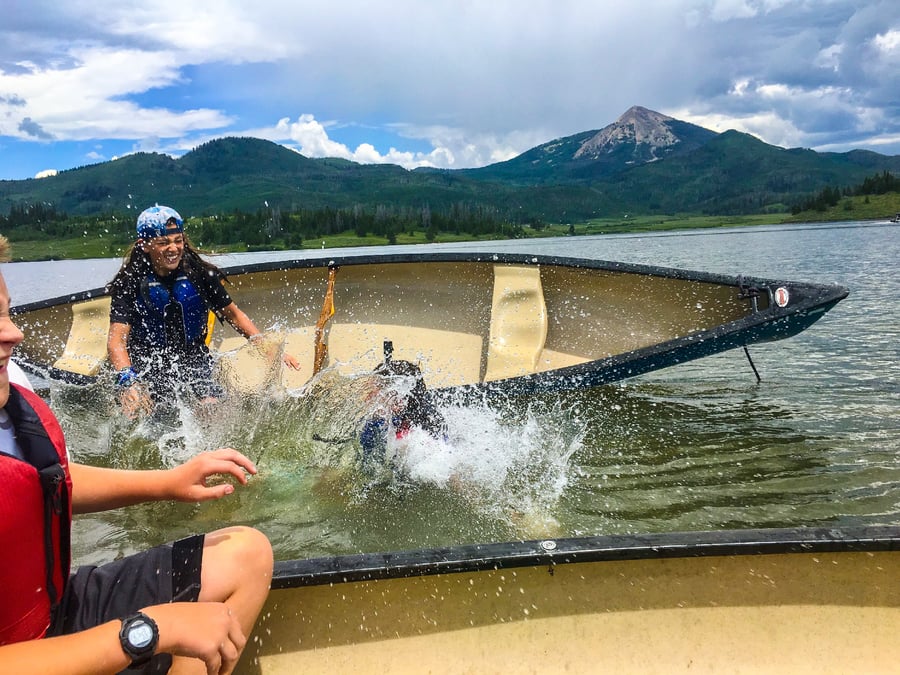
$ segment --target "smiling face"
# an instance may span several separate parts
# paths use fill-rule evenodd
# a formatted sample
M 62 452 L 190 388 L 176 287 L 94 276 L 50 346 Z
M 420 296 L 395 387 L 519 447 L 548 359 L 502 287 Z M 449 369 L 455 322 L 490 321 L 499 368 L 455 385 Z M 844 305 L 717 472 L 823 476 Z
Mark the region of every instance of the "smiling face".
M 10 299 L 6 284 L 1 272 L 0 274 L 0 408 L 5 407 L 9 397 L 10 387 L 8 366 L 13 350 L 23 339 L 23 334 L 13 322 L 10 315 Z
M 143 251 L 149 256 L 151 264 L 155 273 L 160 276 L 166 276 L 179 268 L 184 252 L 184 235 L 180 232 L 175 232 L 166 236 L 156 237 L 141 244 Z

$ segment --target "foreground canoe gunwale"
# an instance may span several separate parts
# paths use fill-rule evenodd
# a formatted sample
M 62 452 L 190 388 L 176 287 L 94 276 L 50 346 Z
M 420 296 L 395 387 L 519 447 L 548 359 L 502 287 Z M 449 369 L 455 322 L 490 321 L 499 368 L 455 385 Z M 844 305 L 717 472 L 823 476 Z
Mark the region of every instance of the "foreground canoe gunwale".
M 434 388 L 442 393 L 509 394 L 521 395 L 598 386 L 739 347 L 789 337 L 805 329 L 849 293 L 840 285 L 781 281 L 748 276 L 738 276 L 629 263 L 530 254 L 472 253 L 443 252 L 415 254 L 374 254 L 301 258 L 226 266 L 223 270 L 228 276 L 302 269 L 420 263 L 453 263 L 495 265 L 543 266 L 663 278 L 681 281 L 736 287 L 744 300 L 750 297 L 754 310 L 740 318 L 643 347 L 572 365 L 499 379 Z M 107 296 L 106 287 L 12 307 L 13 315 Z M 91 384 L 97 378 L 58 369 L 48 364 L 32 364 L 23 360 L 22 365 L 38 375 L 79 385 Z M 792 299 L 786 307 L 779 307 L 772 296 L 779 286 L 787 289 Z M 757 309 L 754 295 L 765 296 L 765 309 Z
M 493 570 L 590 562 L 640 560 L 673 558 L 800 553 L 822 553 L 900 551 L 900 525 L 881 525 L 838 528 L 818 527 L 777 528 L 615 535 L 465 545 L 421 550 L 332 556 L 308 559 L 277 561 L 272 582 L 272 590 L 310 586 Z

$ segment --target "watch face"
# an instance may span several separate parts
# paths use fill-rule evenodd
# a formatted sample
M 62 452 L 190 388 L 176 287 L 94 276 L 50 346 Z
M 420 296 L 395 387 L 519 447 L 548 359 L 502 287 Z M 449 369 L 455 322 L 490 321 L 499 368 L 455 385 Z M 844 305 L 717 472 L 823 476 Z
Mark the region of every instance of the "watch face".
M 128 642 L 136 649 L 141 649 L 146 647 L 152 642 L 154 635 L 153 629 L 146 622 L 138 620 L 132 624 L 128 631 Z

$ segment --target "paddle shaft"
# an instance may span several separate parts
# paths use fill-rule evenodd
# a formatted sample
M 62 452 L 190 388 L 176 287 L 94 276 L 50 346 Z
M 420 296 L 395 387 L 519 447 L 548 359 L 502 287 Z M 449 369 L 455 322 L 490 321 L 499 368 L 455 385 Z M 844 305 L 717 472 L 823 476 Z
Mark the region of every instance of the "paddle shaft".
M 313 375 L 317 374 L 323 367 L 327 353 L 327 345 L 324 340 L 325 330 L 325 326 L 334 313 L 334 304 L 333 300 L 335 279 L 336 277 L 337 267 L 333 266 L 329 268 L 327 287 L 322 309 L 315 328 L 315 342 Z

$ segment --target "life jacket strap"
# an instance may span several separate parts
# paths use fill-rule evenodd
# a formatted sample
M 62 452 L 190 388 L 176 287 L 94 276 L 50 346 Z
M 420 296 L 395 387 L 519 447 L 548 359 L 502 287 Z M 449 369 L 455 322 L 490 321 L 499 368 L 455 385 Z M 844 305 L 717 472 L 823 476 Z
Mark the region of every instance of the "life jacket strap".
M 60 601 L 53 578 L 57 557 L 54 553 L 53 536 L 53 520 L 68 512 L 68 491 L 65 485 L 65 472 L 60 464 L 56 463 L 38 470 L 39 477 L 43 492 L 44 510 L 44 529 L 47 588 L 50 599 L 51 612 L 55 611 Z M 63 560 L 68 559 L 70 551 L 70 534 L 68 528 L 61 528 L 60 553 Z

